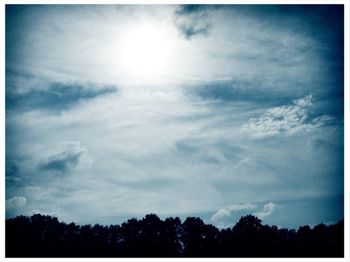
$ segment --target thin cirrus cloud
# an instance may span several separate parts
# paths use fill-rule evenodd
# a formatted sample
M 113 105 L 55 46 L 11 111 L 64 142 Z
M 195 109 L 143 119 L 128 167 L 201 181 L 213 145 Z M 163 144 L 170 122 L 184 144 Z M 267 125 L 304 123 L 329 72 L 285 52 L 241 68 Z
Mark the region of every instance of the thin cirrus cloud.
M 17 6 L 7 5 L 6 10 L 6 42 L 6 73 L 6 183 L 7 217 L 19 214 L 30 215 L 37 212 L 57 215 L 61 220 L 79 223 L 119 223 L 132 216 L 141 217 L 150 212 L 165 216 L 186 216 L 195 214 L 216 225 L 231 225 L 242 215 L 251 213 L 270 223 L 289 227 L 326 221 L 336 221 L 342 217 L 343 177 L 343 48 L 342 8 L 335 6 L 224 5 L 144 6 Z M 138 79 L 127 74 L 119 56 L 122 36 L 135 29 L 141 20 L 152 26 L 159 25 L 174 53 L 171 69 L 157 73 L 150 79 Z

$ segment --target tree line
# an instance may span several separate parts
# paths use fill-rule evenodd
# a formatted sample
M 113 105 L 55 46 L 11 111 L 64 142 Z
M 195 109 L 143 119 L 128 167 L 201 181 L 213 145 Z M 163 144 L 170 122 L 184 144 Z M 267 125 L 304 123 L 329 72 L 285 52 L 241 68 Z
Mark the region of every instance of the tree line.
M 130 219 L 120 225 L 113 225 L 105 226 L 97 224 L 93 225 L 79 225 L 72 223 L 59 222 L 56 217 L 37 214 L 30 217 L 20 216 L 6 220 L 6 234 L 5 253 L 6 257 L 344 257 L 344 220 L 332 225 L 320 224 L 312 228 L 308 225 L 302 226 L 297 230 L 281 228 L 275 226 L 263 225 L 260 219 L 252 215 L 243 216 L 233 227 L 220 230 L 213 225 L 205 224 L 199 217 L 189 217 L 183 222 L 177 217 L 171 217 L 161 220 L 156 214 L 149 214 L 139 220 L 135 218 Z

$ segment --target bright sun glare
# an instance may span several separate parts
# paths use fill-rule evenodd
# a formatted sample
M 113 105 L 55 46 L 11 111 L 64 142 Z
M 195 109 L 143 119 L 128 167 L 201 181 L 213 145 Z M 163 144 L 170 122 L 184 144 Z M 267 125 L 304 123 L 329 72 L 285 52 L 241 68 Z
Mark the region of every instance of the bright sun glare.
M 169 37 L 169 33 L 163 28 L 154 24 L 144 24 L 144 23 L 133 27 L 126 33 L 122 39 L 121 54 L 121 61 L 124 68 L 129 75 L 139 77 L 145 78 L 163 75 L 168 70 L 171 63 L 172 47 L 171 39 Z

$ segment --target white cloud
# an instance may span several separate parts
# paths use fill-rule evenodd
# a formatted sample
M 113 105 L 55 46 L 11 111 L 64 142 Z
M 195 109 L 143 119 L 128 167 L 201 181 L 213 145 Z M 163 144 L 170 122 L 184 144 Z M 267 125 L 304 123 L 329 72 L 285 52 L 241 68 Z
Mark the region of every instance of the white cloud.
M 260 218 L 261 219 L 262 219 L 266 217 L 271 215 L 274 211 L 276 207 L 276 205 L 274 203 L 270 202 L 266 204 L 265 204 L 263 208 L 264 209 L 258 212 L 254 213 L 254 215 Z
M 26 204 L 26 198 L 22 196 L 17 196 L 6 200 L 6 210 L 10 210 L 10 211 L 23 208 Z
M 267 110 L 265 112 L 260 118 L 250 118 L 247 123 L 242 125 L 242 130 L 248 132 L 253 138 L 260 138 L 282 134 L 292 134 L 303 131 L 309 131 L 316 127 L 322 126 L 332 122 L 333 118 L 331 116 L 325 115 L 311 119 L 310 112 L 314 104 L 312 94 L 300 99 L 294 100 L 292 105 L 287 105 L 279 107 L 274 107 Z
M 254 204 L 247 202 L 248 203 L 230 205 L 220 209 L 211 217 L 211 221 L 217 226 L 221 228 L 225 228 L 234 225 L 234 220 L 245 214 L 245 213 L 241 211 L 249 211 L 249 213 L 260 218 L 260 219 L 264 219 L 265 217 L 269 216 L 274 212 L 276 208 L 276 204 L 271 202 L 267 203 L 261 207 L 261 203 Z
M 233 212 L 244 210 L 252 210 L 257 206 L 250 203 L 244 203 L 242 204 L 236 204 L 232 205 L 222 208 L 215 213 L 211 218 L 212 221 L 217 224 L 222 222 L 223 219 L 228 218 L 232 215 Z
M 330 125 L 335 123 L 336 119 L 334 117 L 327 115 L 323 115 L 321 116 L 316 118 L 311 121 L 311 124 L 315 127 L 320 127 Z

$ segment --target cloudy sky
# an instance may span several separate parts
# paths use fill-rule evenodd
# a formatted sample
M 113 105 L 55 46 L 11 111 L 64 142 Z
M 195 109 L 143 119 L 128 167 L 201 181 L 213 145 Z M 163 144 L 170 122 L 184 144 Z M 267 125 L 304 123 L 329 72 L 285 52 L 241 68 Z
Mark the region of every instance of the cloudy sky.
M 262 5 L 188 6 L 54 5 L 6 5 L 6 217 L 39 213 L 56 216 L 63 221 L 81 223 L 120 223 L 131 217 L 142 217 L 148 213 L 155 213 L 163 218 L 167 216 L 200 216 L 208 223 L 221 227 L 232 226 L 241 215 L 254 214 L 267 223 L 287 227 L 297 227 L 304 224 L 331 223 L 343 218 L 343 151 L 344 147 L 343 88 L 343 6 L 286 6 Z

